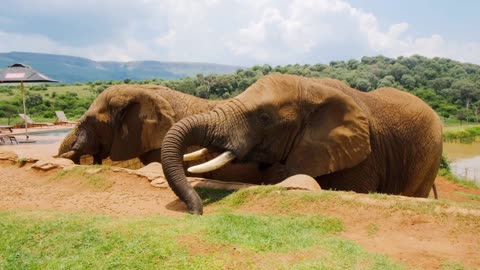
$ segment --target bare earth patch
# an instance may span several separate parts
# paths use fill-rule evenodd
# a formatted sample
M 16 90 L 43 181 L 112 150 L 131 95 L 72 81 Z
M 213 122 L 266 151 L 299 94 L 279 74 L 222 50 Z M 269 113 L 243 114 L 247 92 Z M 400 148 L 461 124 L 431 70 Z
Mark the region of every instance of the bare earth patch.
M 237 211 L 251 213 L 296 214 L 300 215 L 321 214 L 340 218 L 345 224 L 345 231 L 340 235 L 355 242 L 370 251 L 388 256 L 410 268 L 437 269 L 448 263 L 458 262 L 468 267 L 480 268 L 480 216 L 461 210 L 466 207 L 470 210 L 480 210 L 480 201 L 464 194 L 480 195 L 480 191 L 460 186 L 439 177 L 437 184 L 441 201 L 437 202 L 427 199 L 404 199 L 394 196 L 356 194 L 352 193 L 341 193 L 310 200 L 284 202 L 282 196 L 273 195 L 249 201 L 239 206 Z M 170 189 L 155 188 L 144 178 L 124 172 L 116 172 L 106 169 L 93 174 L 65 173 L 59 170 L 44 172 L 31 169 L 29 164 L 22 167 L 7 161 L 0 161 L 0 210 L 15 210 L 19 209 L 36 210 L 76 211 L 105 214 L 116 216 L 146 216 L 151 215 L 174 216 L 184 216 L 185 206 L 177 198 Z M 222 246 L 213 246 L 189 237 L 179 240 L 193 253 L 207 253 L 212 251 L 240 255 L 246 251 L 240 249 L 222 250 Z M 458 211 L 443 211 L 452 205 L 442 205 L 443 200 L 458 202 Z M 295 260 L 289 257 L 282 258 L 280 254 L 273 254 L 271 263 Z M 210 213 L 217 211 L 217 206 L 213 204 L 206 207 L 205 212 Z M 312 250 L 312 254 L 298 254 L 302 259 L 316 256 Z M 423 210 L 431 204 L 442 211 Z M 254 262 L 254 265 L 266 266 L 271 262 Z M 239 260 L 234 264 L 241 268 L 245 263 Z M 306 192 L 292 191 L 298 193 L 300 197 Z

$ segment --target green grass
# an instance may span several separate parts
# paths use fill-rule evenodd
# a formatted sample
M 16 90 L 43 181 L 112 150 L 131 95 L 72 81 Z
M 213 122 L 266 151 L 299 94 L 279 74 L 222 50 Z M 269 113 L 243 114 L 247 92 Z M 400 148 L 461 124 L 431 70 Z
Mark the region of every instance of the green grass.
M 244 269 L 252 269 L 265 268 L 264 262 L 268 268 L 287 269 L 343 269 L 347 268 L 366 269 L 397 269 L 401 268 L 386 257 L 370 253 L 348 240 L 342 239 L 338 234 L 343 228 L 343 223 L 338 219 L 318 215 L 312 216 L 298 216 L 250 215 L 221 212 L 204 216 L 187 216 L 176 218 L 155 216 L 134 218 L 130 217 L 118 218 L 78 213 L 36 212 L 18 211 L 14 212 L 0 212 L 0 269 L 223 269 L 227 268 Z M 291 258 L 288 263 L 277 260 L 279 256 Z M 299 252 L 307 255 L 296 258 Z M 235 255 L 234 249 L 241 253 Z
M 48 86 L 46 91 L 35 91 L 31 90 L 29 85 L 25 84 L 25 90 L 33 94 L 40 94 L 45 99 L 49 99 L 54 100 L 51 98 L 53 91 L 58 95 L 65 94 L 69 92 L 76 93 L 80 99 L 82 98 L 93 95 L 92 91 L 90 90 L 89 85 L 74 85 L 56 86 L 54 85 Z M 18 88 L 13 88 L 12 91 L 13 95 L 3 91 L 0 91 L 0 100 L 8 101 L 16 98 L 21 100 L 21 95 L 20 86 L 16 87 Z
M 368 253 L 363 249 L 349 241 L 337 238 L 330 238 L 322 241 L 322 245 L 328 250 L 328 255 L 323 257 L 304 261 L 292 267 L 285 267 L 282 269 L 320 269 L 324 270 L 331 269 L 376 269 L 380 270 L 403 269 L 403 267 L 394 263 L 386 257 Z
M 206 229 L 209 240 L 214 243 L 223 243 L 238 246 L 242 246 L 258 252 L 259 251 L 282 252 L 308 248 L 319 242 L 326 235 L 339 232 L 343 230 L 343 224 L 340 219 L 329 218 L 321 216 L 306 217 L 298 216 L 269 216 L 241 215 L 228 213 L 210 216 L 206 221 Z
M 110 166 L 106 165 L 96 165 L 92 166 L 77 166 L 70 170 L 60 170 L 50 178 L 54 181 L 60 181 L 64 178 L 69 177 L 77 177 L 82 180 L 82 182 L 92 187 L 97 190 L 101 191 L 105 190 L 113 185 L 113 181 L 106 178 L 104 174 L 93 173 L 88 170 L 95 170 L 99 169 L 104 170 L 108 170 Z
M 462 192 L 458 192 L 458 194 L 471 199 L 476 201 L 480 201 L 480 195 L 466 193 Z
M 480 126 L 473 126 L 469 127 L 466 127 L 462 129 L 456 130 L 454 130 L 444 131 L 444 141 L 448 141 L 449 142 L 454 141 L 458 141 L 461 143 L 471 143 L 476 141 L 478 136 L 479 138 L 480 136 Z
M 442 270 L 464 270 L 469 269 L 471 268 L 466 268 L 463 264 L 456 262 L 448 262 L 444 264 L 441 267 Z

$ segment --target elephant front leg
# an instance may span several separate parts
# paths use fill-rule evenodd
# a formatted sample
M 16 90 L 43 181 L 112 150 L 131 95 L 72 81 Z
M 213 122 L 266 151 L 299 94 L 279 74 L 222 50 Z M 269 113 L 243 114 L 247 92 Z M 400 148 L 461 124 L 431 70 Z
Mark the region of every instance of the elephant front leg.
M 293 175 L 295 175 L 286 166 L 279 163 L 274 163 L 276 164 L 259 164 L 259 168 L 261 172 L 262 178 L 262 183 L 265 184 L 276 184 L 281 182 L 287 178 Z
M 149 151 L 139 156 L 140 161 L 145 165 L 148 165 L 149 163 L 156 162 L 161 162 L 161 149 L 156 149 Z

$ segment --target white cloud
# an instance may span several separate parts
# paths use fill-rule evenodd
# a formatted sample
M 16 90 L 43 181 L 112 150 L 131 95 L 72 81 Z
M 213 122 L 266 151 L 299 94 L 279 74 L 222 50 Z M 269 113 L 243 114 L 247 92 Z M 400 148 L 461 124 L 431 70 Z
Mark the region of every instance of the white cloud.
M 41 33 L 29 29 L 9 30 L 16 21 L 6 15 L 0 16 L 0 22 L 9 22 L 0 26 L 0 51 L 29 51 L 70 54 L 101 60 L 136 60 L 151 59 L 155 60 L 211 62 L 248 65 L 265 63 L 276 64 L 310 63 L 381 54 L 392 57 L 403 55 L 420 54 L 431 57 L 436 56 L 446 57 L 480 64 L 480 44 L 477 39 L 467 43 L 453 41 L 433 31 L 428 36 L 412 36 L 409 32 L 411 25 L 407 22 L 399 22 L 389 25 L 384 24 L 373 14 L 351 5 L 346 0 L 307 0 L 285 1 L 261 0 L 208 0 L 188 1 L 184 0 L 102 1 L 90 0 L 74 1 L 46 0 L 41 2 L 30 0 L 20 0 L 10 5 L 25 16 L 33 14 L 59 19 L 64 17 L 65 23 L 70 18 L 79 17 L 78 21 L 91 21 L 96 29 L 87 29 L 83 32 L 74 33 L 73 37 L 88 39 L 88 45 L 72 42 L 53 35 L 70 27 L 61 23 Z M 95 39 L 91 36 L 93 32 L 102 34 Z

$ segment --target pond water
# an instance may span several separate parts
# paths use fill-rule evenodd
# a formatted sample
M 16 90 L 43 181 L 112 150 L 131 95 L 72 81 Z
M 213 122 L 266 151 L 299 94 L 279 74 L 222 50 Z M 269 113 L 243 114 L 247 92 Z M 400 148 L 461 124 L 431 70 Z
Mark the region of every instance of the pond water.
M 451 168 L 453 173 L 457 176 L 475 181 L 480 186 L 480 143 L 479 141 L 470 144 L 454 143 L 448 142 L 444 143 L 444 152 L 449 160 L 451 161 Z

